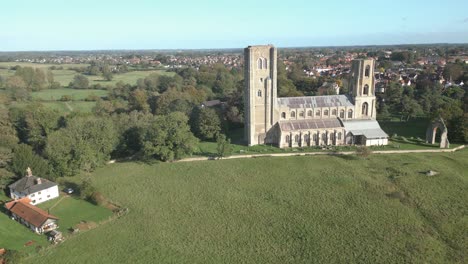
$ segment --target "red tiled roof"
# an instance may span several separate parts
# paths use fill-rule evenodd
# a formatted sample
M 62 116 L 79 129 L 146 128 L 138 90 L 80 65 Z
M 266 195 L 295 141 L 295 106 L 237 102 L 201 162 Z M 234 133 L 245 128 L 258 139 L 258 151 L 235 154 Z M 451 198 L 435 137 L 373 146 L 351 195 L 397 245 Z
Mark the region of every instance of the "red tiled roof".
M 30 204 L 30 199 L 26 197 L 26 199 L 22 199 L 14 201 L 9 202 L 4 206 L 11 212 L 20 217 L 29 223 L 36 227 L 40 227 L 49 219 L 53 219 L 58 220 L 57 217 L 49 214 L 45 211 L 37 207 Z

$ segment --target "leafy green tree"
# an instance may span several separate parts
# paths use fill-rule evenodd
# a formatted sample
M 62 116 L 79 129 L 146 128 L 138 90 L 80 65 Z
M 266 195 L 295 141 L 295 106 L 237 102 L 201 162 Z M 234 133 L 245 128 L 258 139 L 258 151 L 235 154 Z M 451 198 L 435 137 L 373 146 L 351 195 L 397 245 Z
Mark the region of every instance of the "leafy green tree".
M 165 161 L 170 161 L 182 158 L 183 156 L 192 154 L 195 149 L 198 140 L 193 135 L 188 124 L 188 118 L 183 113 L 175 112 L 164 116 L 155 116 L 154 120 L 150 126 L 146 130 L 142 139 L 141 145 L 143 146 L 143 154 L 145 158 L 156 158 Z
M 20 109 L 15 112 L 15 124 L 20 140 L 24 143 L 31 145 L 36 152 L 40 153 L 44 150 L 47 138 L 48 135 L 60 127 L 61 116 L 59 112 L 45 107 L 39 104 L 30 104 L 31 108 Z
M 401 107 L 401 112 L 403 116 L 406 116 L 406 121 L 407 121 L 411 118 L 413 118 L 423 114 L 422 108 L 421 107 L 416 100 L 410 97 L 405 95 L 406 96 L 403 96 L 401 104 L 402 108 Z
M 49 170 L 49 166 L 46 160 L 41 157 L 34 152 L 31 146 L 24 144 L 20 144 L 14 149 L 14 153 L 11 165 L 11 170 L 18 176 L 24 176 L 27 168 L 30 167 L 35 175 L 39 177 L 43 177 L 48 178 L 50 177 Z
M 146 91 L 141 89 L 137 89 L 130 93 L 129 100 L 129 106 L 130 110 L 133 110 L 145 112 L 149 112 L 150 108 L 149 104 L 148 103 L 148 96 Z
M 24 101 L 29 99 L 30 98 L 30 94 L 28 88 L 27 90 L 27 86 L 21 77 L 15 76 L 9 76 L 5 84 L 5 87 L 7 92 L 13 100 L 20 101 Z
M 230 156 L 232 153 L 232 146 L 230 143 L 230 139 L 229 139 L 223 134 L 218 134 L 217 139 L 217 154 L 218 158 L 221 158 Z
M 13 149 L 16 147 L 19 140 L 16 134 L 16 130 L 15 130 L 10 118 L 8 109 L 4 108 L 0 108 L 0 170 L 0 189 L 4 188 L 5 184 L 8 184 L 13 174 L 7 170 L 13 157 Z
M 214 109 L 206 107 L 200 108 L 194 108 L 193 112 L 191 116 L 190 123 L 192 130 L 197 137 L 201 139 L 210 140 L 215 139 L 216 135 L 221 131 L 221 122 L 219 117 L 217 113 Z
M 110 81 L 113 79 L 113 75 L 112 71 L 108 65 L 104 65 L 102 69 L 102 75 L 105 80 Z
M 96 190 L 94 186 L 92 185 L 91 178 L 88 177 L 84 179 L 80 182 L 79 189 L 80 198 L 83 199 L 89 199 Z
M 447 80 L 459 80 L 463 75 L 463 67 L 459 64 L 449 64 L 445 66 L 443 73 L 444 78 Z
M 89 82 L 88 78 L 81 74 L 76 74 L 78 75 L 75 75 L 73 80 L 70 84 L 69 86 L 72 88 L 77 89 L 88 89 L 89 87 Z
M 71 176 L 75 174 L 79 171 L 85 169 L 90 171 L 105 163 L 109 158 L 117 143 L 117 134 L 112 121 L 104 117 L 80 117 L 78 116 L 67 121 L 67 126 L 54 132 L 48 137 L 46 149 L 45 153 L 51 164 L 53 174 L 57 176 Z

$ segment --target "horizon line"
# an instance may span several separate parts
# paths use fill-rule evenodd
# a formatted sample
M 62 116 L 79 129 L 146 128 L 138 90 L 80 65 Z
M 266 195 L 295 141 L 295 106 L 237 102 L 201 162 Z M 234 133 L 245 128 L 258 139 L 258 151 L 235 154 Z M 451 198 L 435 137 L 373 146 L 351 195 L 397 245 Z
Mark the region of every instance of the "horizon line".
M 120 51 L 124 52 L 141 51 L 202 51 L 225 50 L 238 50 L 244 49 L 244 47 L 240 48 L 238 47 L 234 48 L 229 48 L 165 48 L 153 49 L 149 48 L 135 49 L 72 49 L 40 50 L 18 50 L 0 51 L 0 53 L 20 53 L 43 52 L 49 53 L 52 52 L 103 52 Z M 359 47 L 375 47 L 398 46 L 407 46 L 414 45 L 418 46 L 429 45 L 468 45 L 468 42 L 434 42 L 432 43 L 411 43 L 389 44 L 368 44 L 346 45 L 321 45 L 313 46 L 315 45 L 305 46 L 276 46 L 273 44 L 269 44 L 267 45 L 272 45 L 280 49 L 293 49 L 316 48 L 336 48 Z M 245 47 L 265 44 L 253 44 Z

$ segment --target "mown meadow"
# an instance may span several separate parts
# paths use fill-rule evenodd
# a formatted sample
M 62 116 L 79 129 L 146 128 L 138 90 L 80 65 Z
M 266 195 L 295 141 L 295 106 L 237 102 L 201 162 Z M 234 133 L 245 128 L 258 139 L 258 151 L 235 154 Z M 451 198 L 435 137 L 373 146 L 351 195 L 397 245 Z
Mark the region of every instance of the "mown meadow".
M 56 247 L 44 251 L 27 259 L 26 263 L 285 263 L 466 263 L 468 256 L 468 149 L 456 153 L 371 155 L 367 158 L 352 156 L 318 156 L 242 159 L 179 163 L 158 163 L 150 164 L 133 162 L 110 164 L 92 173 L 92 184 L 109 199 L 130 209 L 127 215 L 93 230 L 74 237 Z M 437 176 L 426 176 L 427 169 L 439 172 Z M 81 175 L 66 180 L 80 182 Z

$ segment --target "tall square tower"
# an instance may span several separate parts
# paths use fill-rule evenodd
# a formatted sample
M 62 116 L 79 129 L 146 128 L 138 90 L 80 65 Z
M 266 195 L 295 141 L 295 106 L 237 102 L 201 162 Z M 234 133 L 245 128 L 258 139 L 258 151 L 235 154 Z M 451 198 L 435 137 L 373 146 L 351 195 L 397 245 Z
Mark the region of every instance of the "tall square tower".
M 257 46 L 249 46 L 244 49 L 244 69 L 245 89 L 244 93 L 245 117 L 245 139 L 249 146 L 259 144 L 272 143 L 274 142 L 268 142 L 267 133 L 273 125 L 277 122 L 278 118 L 275 109 L 277 98 L 277 49 L 271 45 L 259 45 Z

